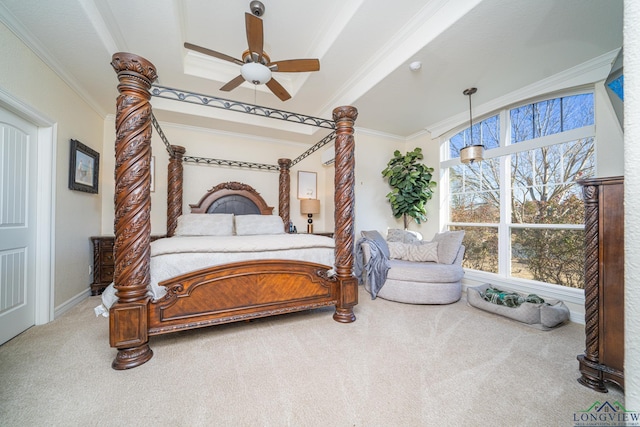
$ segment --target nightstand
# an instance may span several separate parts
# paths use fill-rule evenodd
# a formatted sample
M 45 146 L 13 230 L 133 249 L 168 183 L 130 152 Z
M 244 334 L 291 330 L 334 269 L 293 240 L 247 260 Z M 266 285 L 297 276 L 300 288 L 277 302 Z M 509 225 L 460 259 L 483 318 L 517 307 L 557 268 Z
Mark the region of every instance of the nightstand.
M 113 236 L 92 236 L 91 240 L 93 247 L 93 281 L 90 286 L 91 288 L 91 295 L 99 295 L 103 292 L 104 288 L 110 284 L 113 280 L 114 268 L 114 251 L 113 253 L 115 237 Z
M 93 281 L 90 286 L 92 296 L 100 295 L 104 290 L 113 280 L 115 265 L 114 250 L 115 236 L 94 236 L 90 238 L 93 246 Z M 165 236 L 156 235 L 151 237 L 151 242 Z

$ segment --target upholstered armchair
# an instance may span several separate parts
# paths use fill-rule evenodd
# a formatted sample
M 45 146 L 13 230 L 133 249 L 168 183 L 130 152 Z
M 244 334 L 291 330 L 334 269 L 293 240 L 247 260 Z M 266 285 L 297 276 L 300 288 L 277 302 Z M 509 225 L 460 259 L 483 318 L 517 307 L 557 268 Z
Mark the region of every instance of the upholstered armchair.
M 458 231 L 438 233 L 431 241 L 422 241 L 412 233 L 401 230 L 389 230 L 386 241 L 377 231 L 362 231 L 362 237 L 358 242 L 356 256 L 362 257 L 356 264 L 361 266 L 360 272 L 356 267 L 356 273 L 360 281 L 373 298 L 379 297 L 387 300 L 415 304 L 449 304 L 461 299 L 463 271 L 462 264 L 465 248 L 462 242 L 464 231 Z M 372 259 L 372 255 L 385 257 L 385 253 L 388 259 L 386 262 Z M 380 264 L 387 265 L 386 275 L 380 273 Z M 371 270 L 377 268 L 377 272 Z

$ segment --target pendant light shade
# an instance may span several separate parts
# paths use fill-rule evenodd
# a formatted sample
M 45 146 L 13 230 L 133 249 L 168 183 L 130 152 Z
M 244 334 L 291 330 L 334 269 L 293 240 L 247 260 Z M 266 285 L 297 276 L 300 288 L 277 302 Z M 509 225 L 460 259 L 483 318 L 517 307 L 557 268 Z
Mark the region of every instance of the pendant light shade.
M 477 92 L 477 88 L 473 87 L 475 88 L 470 88 L 463 91 L 464 95 L 469 97 L 469 111 L 470 123 L 469 127 L 470 131 L 470 143 L 460 150 L 460 161 L 465 164 L 483 160 L 484 145 L 480 144 L 473 144 L 473 124 L 472 113 L 471 96 Z
M 479 161 L 483 160 L 483 156 L 484 146 L 482 145 L 470 145 L 464 147 L 460 152 L 460 159 L 462 163 L 472 163 L 475 161 Z

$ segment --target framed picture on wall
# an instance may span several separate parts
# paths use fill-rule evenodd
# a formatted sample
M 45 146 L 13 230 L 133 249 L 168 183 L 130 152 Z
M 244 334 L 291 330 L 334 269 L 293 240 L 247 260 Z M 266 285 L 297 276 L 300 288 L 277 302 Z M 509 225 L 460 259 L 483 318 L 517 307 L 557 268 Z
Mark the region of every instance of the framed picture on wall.
M 70 155 L 69 178 L 69 189 L 91 193 L 98 193 L 99 162 L 100 154 L 94 150 L 76 140 L 70 139 Z
M 317 199 L 317 176 L 316 172 L 298 171 L 298 199 Z

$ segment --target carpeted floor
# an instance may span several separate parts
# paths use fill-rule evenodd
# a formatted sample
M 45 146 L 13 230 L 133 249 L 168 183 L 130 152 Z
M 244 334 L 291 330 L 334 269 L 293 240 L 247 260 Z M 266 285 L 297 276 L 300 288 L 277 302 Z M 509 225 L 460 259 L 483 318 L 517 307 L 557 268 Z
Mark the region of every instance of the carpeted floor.
M 542 331 L 468 307 L 464 299 L 448 306 L 405 305 L 378 299 L 374 301 L 361 288 L 360 303 L 355 309 L 358 320 L 350 325 L 333 322 L 331 308 L 150 338 L 154 357 L 144 365 L 128 371 L 113 371 L 110 366 L 116 351 L 108 346 L 108 319 L 94 317 L 93 307 L 99 304 L 99 297 L 89 298 L 50 324 L 34 327 L 0 347 L 0 425 L 5 426 L 468 426 L 574 426 L 576 413 L 589 409 L 596 401 L 623 402 L 623 393 L 615 387 L 606 395 L 587 389 L 576 381 L 579 375 L 576 356 L 584 351 L 584 326 L 570 323 L 551 331 Z

